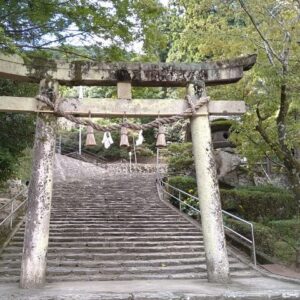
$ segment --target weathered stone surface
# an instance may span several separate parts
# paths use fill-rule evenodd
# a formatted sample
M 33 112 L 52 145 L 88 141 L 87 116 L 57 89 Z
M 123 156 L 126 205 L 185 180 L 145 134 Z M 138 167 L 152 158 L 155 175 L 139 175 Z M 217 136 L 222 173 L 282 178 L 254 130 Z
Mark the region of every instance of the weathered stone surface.
M 241 163 L 242 162 L 240 156 L 236 154 L 233 152 L 229 152 L 225 150 L 219 149 L 218 149 L 214 151 L 215 158 L 217 163 L 217 172 L 218 178 L 222 178 L 227 176 L 226 175 L 236 169 Z
M 239 166 L 232 171 L 226 174 L 225 176 L 221 177 L 218 178 L 220 182 L 233 187 L 244 186 L 249 186 L 254 185 L 254 183 L 253 179 L 249 174 L 247 170 L 246 170 L 242 167 Z
M 299 285 L 272 279 L 259 277 L 255 279 L 237 279 L 230 285 L 211 284 L 200 280 L 158 280 L 122 281 L 90 282 L 69 282 L 48 284 L 46 288 L 42 290 L 38 290 L 26 291 L 17 289 L 15 285 L 0 285 L 1 292 L 0 299 L 3 300 L 12 299 L 25 300 L 60 300 L 64 299 L 83 300 L 158 300 L 166 299 L 169 300 L 280 300 L 284 299 L 289 300 L 300 300 L 300 290 Z
M 106 163 L 90 163 L 86 162 L 63 155 L 55 154 L 54 180 L 57 182 L 62 181 L 71 181 L 93 179 L 97 178 L 114 176 L 118 174 L 130 174 L 130 165 L 128 162 Z M 131 172 L 135 174 L 138 173 L 150 173 L 152 174 L 156 172 L 157 168 L 156 164 L 136 164 L 132 163 L 131 168 Z M 166 173 L 167 169 L 166 164 L 160 164 L 159 169 L 160 173 Z
M 118 81 L 130 82 L 134 86 L 185 86 L 189 83 L 196 83 L 202 81 L 209 85 L 233 83 L 241 79 L 244 71 L 250 70 L 256 61 L 256 55 L 252 55 L 231 60 L 216 62 L 208 62 L 187 64 L 181 63 L 127 63 L 123 62 L 115 63 L 101 63 L 85 61 L 76 61 L 69 63 L 61 61 L 48 61 L 41 59 L 27 59 L 25 62 L 21 57 L 13 56 L 6 56 L 2 54 L 0 57 L 0 77 L 18 80 L 38 82 L 43 78 L 47 78 L 57 80 L 60 84 L 73 85 L 116 85 Z
M 193 144 L 193 152 L 195 163 L 196 174 L 198 193 L 200 201 L 201 220 L 203 232 L 206 253 L 208 277 L 210 282 L 226 283 L 230 280 L 228 259 L 227 255 L 225 237 L 222 219 L 220 196 L 217 179 L 216 166 L 213 153 L 208 116 L 199 116 L 197 117 L 191 118 L 191 128 Z
M 213 152 L 211 133 L 209 121 L 208 110 L 207 114 L 202 116 L 195 116 L 190 118 L 191 126 L 191 130 L 193 146 L 193 153 L 195 164 L 196 176 L 202 227 L 204 240 L 206 259 L 208 278 L 209 282 L 227 283 L 230 281 L 229 266 L 222 216 L 219 188 L 217 178 L 217 172 L 215 158 Z M 194 91 L 193 85 L 189 85 L 187 91 L 189 95 L 193 95 Z M 205 89 L 202 94 L 205 95 Z M 207 105 L 204 107 L 207 109 Z
M 64 155 L 60 155 L 56 153 L 55 155 L 54 170 L 54 182 L 64 181 L 85 180 L 92 178 L 101 178 L 106 171 L 104 168 L 95 166 L 95 165 L 81 161 L 82 160 L 75 159 Z
M 20 283 L 20 288 L 38 288 L 43 286 L 45 282 L 46 265 L 48 245 L 52 192 L 53 178 L 53 166 L 55 150 L 56 134 L 56 117 L 45 113 L 40 113 L 37 118 L 33 156 L 32 172 L 29 186 L 25 233 L 21 268 Z M 51 94 L 51 99 L 58 91 L 58 86 L 56 82 L 44 80 L 41 83 L 41 92 Z
M 80 116 L 88 117 L 91 111 L 93 117 L 123 117 L 125 112 L 127 117 L 131 117 L 152 116 L 156 117 L 159 115 L 162 117 L 173 116 L 177 114 L 181 114 L 189 108 L 187 101 L 184 99 L 134 99 L 130 100 L 122 99 L 90 98 L 78 99 L 74 98 L 72 99 L 67 99 L 59 104 L 59 108 L 66 113 L 74 114 Z M 39 106 L 40 102 L 36 99 L 32 97 L 22 97 L 0 96 L 0 112 L 39 112 Z M 217 100 L 219 101 L 209 101 L 208 108 L 210 115 L 241 115 L 246 112 L 245 102 L 243 101 Z M 201 106 L 197 111 L 196 115 L 200 115 L 204 113 L 204 110 Z M 53 113 L 53 110 L 50 109 L 46 112 Z
M 127 162 L 125 163 L 121 163 L 103 164 L 99 165 L 103 167 L 110 173 L 113 173 L 118 174 L 123 173 L 127 174 L 131 172 L 134 173 L 155 173 L 157 170 L 157 165 L 155 164 L 139 164 L 141 163 L 136 164 L 132 163 L 131 165 Z M 159 173 L 163 173 L 163 174 L 167 172 L 167 165 L 165 164 L 160 164 L 159 167 Z

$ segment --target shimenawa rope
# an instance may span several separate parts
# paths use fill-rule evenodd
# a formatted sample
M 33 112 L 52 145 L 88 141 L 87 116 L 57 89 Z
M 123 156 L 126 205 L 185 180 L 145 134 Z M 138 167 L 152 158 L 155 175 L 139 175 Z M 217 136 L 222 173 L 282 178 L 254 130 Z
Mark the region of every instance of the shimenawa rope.
M 201 97 L 197 103 L 194 103 L 189 95 L 186 98 L 189 108 L 182 113 L 169 117 L 160 117 L 148 123 L 144 124 L 138 124 L 132 123 L 125 121 L 120 124 L 116 124 L 104 126 L 93 122 L 89 119 L 80 119 L 72 115 L 73 114 L 66 113 L 61 109 L 59 108 L 59 104 L 66 99 L 59 99 L 59 101 L 55 101 L 55 105 L 46 95 L 37 95 L 36 98 L 38 101 L 42 102 L 52 108 L 55 115 L 59 117 L 63 117 L 72 122 L 82 125 L 86 126 L 90 126 L 96 130 L 101 131 L 114 131 L 119 129 L 124 126 L 130 129 L 137 130 L 143 130 L 153 128 L 157 128 L 162 125 L 165 125 L 173 123 L 179 120 L 195 114 L 199 108 L 206 104 L 209 100 L 209 97 Z

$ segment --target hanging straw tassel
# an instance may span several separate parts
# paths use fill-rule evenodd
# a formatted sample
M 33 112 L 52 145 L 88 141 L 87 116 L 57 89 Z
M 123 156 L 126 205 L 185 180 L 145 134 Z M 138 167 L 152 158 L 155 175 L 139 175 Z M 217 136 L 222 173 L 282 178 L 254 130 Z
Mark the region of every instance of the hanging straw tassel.
M 156 147 L 161 148 L 166 147 L 165 129 L 165 127 L 161 125 L 162 126 L 159 126 L 157 138 Z
M 121 126 L 121 130 L 120 145 L 122 147 L 126 147 L 126 148 L 130 146 L 129 144 L 128 137 L 128 132 L 127 128 L 123 126 L 122 128 Z
M 95 146 L 96 144 L 94 133 L 94 129 L 90 126 L 87 126 L 87 134 L 85 146 Z

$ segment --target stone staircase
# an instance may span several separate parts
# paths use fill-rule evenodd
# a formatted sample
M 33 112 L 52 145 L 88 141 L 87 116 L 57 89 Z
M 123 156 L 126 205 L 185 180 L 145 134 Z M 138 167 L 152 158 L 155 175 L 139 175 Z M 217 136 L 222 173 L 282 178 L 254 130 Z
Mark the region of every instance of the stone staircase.
M 113 280 L 156 279 L 207 279 L 205 260 L 204 246 L 200 229 L 174 209 L 170 207 L 159 199 L 156 189 L 154 174 L 140 174 L 138 175 L 123 175 L 109 176 L 105 178 L 83 180 L 79 182 L 58 182 L 54 184 L 53 206 L 51 220 L 48 255 L 47 282 L 74 281 Z M 24 229 L 23 225 L 0 257 L 0 282 L 15 282 L 19 280 L 20 266 Z M 257 273 L 234 257 L 230 255 L 230 268 L 232 277 L 256 277 Z

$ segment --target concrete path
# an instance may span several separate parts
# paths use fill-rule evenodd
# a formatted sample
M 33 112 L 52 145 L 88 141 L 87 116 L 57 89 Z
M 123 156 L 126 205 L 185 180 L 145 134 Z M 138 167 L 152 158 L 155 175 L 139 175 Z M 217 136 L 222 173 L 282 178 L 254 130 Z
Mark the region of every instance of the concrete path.
M 264 264 L 266 265 L 262 265 L 261 267 L 273 274 L 274 274 L 291 278 L 298 279 L 300 282 L 300 272 L 297 272 L 293 270 L 282 265 L 276 264 Z
M 86 282 L 68 282 L 47 284 L 44 289 L 36 290 L 20 290 L 16 284 L 0 284 L 0 299 L 7 300 L 13 299 L 24 300 L 41 300 L 78 299 L 89 300 L 93 299 L 110 300 L 121 300 L 126 299 L 130 300 L 167 299 L 185 300 L 210 299 L 218 300 L 245 299 L 249 300 L 260 299 L 300 299 L 300 284 L 281 281 L 269 278 L 246 278 L 242 279 L 234 279 L 231 284 L 226 285 L 216 284 L 211 284 L 204 280 L 152 280 L 118 281 Z

